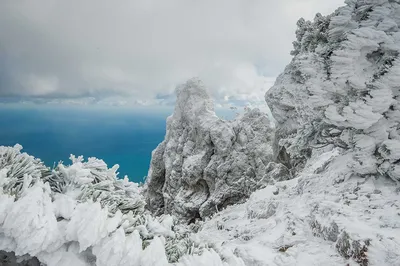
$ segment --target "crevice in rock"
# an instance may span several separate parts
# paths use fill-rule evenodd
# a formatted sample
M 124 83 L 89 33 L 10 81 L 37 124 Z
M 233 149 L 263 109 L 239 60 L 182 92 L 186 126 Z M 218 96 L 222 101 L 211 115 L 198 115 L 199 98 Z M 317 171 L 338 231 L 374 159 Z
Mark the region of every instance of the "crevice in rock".
M 29 255 L 21 257 L 17 256 L 16 256 L 14 252 L 8 252 L 0 250 L 0 265 L 3 266 L 45 266 L 44 264 L 39 261 L 36 257 L 30 257 Z

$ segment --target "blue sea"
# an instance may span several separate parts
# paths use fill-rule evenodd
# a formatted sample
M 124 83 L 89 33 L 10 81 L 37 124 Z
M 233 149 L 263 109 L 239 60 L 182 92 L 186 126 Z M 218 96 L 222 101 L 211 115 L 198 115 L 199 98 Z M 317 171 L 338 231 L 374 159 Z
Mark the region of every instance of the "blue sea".
M 0 104 L 0 145 L 12 146 L 18 143 L 22 145 L 24 151 L 42 160 L 47 166 L 52 167 L 60 161 L 70 165 L 69 155 L 73 154 L 77 156 L 82 155 L 86 158 L 95 157 L 103 159 L 110 168 L 115 164 L 119 164 L 119 178 L 127 175 L 132 182 L 143 182 L 148 172 L 151 157 L 151 153 L 164 138 L 166 129 L 166 118 L 173 112 L 172 108 L 167 109 L 141 108 L 134 109 L 114 107 L 103 108 L 90 106 L 86 107 L 78 107 L 35 105 L 31 106 Z M 232 116 L 233 112 L 225 111 L 218 111 L 225 117 Z
M 142 182 L 147 174 L 151 157 L 151 153 L 164 138 L 166 127 L 166 117 L 171 114 L 172 110 L 131 109 L 114 107 L 106 108 L 89 107 L 23 106 L 0 106 L 0 145 L 14 146 L 17 142 L 22 145 L 24 151 L 42 160 L 48 166 L 52 167 L 55 163 L 62 161 L 66 164 L 70 164 L 69 154 L 82 155 L 86 158 L 95 157 L 103 159 L 110 168 L 115 164 L 119 164 L 120 178 L 128 174 L 130 181 Z

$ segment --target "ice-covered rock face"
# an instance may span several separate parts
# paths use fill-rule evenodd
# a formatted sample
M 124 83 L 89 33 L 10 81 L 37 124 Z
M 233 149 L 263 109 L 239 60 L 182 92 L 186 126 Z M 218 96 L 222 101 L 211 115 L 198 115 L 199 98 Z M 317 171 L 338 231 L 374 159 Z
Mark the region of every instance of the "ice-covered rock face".
M 297 40 L 294 44 L 293 59 L 274 85 L 266 94 L 266 100 L 278 124 L 276 149 L 278 157 L 292 165 L 303 165 L 309 156 L 312 148 L 331 144 L 354 151 L 353 161 L 349 162 L 356 173 L 363 175 L 380 173 L 400 181 L 400 165 L 396 163 L 400 158 L 398 151 L 400 147 L 399 125 L 400 119 L 400 39 L 400 2 L 395 0 L 348 0 L 345 7 L 340 8 L 332 15 L 325 17 L 318 14 L 313 23 L 302 19 L 298 20 Z
M 250 193 L 270 182 L 288 178 L 289 174 L 285 166 L 272 162 L 273 156 L 272 146 L 274 131 L 266 115 L 255 109 L 247 112 L 233 121 L 225 121 L 217 117 L 214 111 L 213 103 L 202 82 L 194 78 L 176 89 L 177 101 L 174 113 L 167 119 L 167 131 L 165 139 L 153 152 L 152 160 L 146 185 L 147 207 L 155 213 L 169 213 L 188 221 L 207 216 L 228 205 L 236 203 L 248 197 Z

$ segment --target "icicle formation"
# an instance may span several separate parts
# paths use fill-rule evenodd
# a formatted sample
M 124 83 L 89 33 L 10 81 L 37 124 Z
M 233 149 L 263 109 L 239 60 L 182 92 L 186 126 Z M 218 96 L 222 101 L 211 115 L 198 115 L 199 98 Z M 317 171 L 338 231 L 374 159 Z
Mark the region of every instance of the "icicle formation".
M 363 175 L 380 173 L 388 176 L 396 181 L 400 181 L 400 134 L 400 103 L 399 99 L 400 93 L 400 1 L 380 0 L 347 0 L 347 6 L 340 8 L 334 13 L 326 17 L 317 14 L 313 23 L 302 19 L 298 21 L 297 39 L 294 43 L 293 60 L 266 95 L 266 100 L 279 124 L 278 133 L 279 146 L 282 155 L 289 155 L 289 163 L 302 165 L 314 147 L 333 145 L 354 151 L 353 161 L 350 163 L 355 173 Z

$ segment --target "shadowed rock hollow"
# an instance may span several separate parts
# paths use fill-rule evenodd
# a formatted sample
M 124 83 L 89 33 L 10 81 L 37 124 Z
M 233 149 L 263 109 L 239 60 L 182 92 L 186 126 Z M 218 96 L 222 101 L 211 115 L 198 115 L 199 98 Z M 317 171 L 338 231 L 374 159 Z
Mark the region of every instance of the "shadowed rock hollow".
M 0 250 L 0 265 L 3 266 L 39 266 L 43 265 L 35 257 L 33 258 L 27 256 L 20 258 L 16 257 L 14 252 L 7 252 Z
M 289 172 L 285 166 L 273 162 L 274 157 L 272 147 L 274 132 L 267 115 L 256 109 L 247 111 L 232 121 L 226 121 L 219 118 L 215 115 L 213 102 L 201 81 L 197 79 L 192 79 L 176 89 L 177 101 L 173 115 L 167 119 L 167 131 L 165 139 L 153 152 L 145 193 L 149 210 L 157 214 L 166 213 L 173 214 L 190 222 L 197 218 L 202 218 L 210 215 L 228 205 L 240 202 L 251 194 L 255 190 L 275 181 L 289 178 Z

